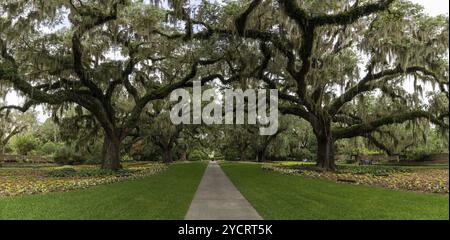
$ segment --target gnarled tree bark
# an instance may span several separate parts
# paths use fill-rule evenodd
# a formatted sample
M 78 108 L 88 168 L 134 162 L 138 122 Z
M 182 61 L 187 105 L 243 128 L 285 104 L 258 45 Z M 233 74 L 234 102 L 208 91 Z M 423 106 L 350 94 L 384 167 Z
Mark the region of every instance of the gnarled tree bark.
M 121 140 L 116 136 L 110 136 L 105 134 L 103 146 L 103 157 L 102 166 L 100 166 L 104 169 L 117 170 L 122 168 L 120 162 Z

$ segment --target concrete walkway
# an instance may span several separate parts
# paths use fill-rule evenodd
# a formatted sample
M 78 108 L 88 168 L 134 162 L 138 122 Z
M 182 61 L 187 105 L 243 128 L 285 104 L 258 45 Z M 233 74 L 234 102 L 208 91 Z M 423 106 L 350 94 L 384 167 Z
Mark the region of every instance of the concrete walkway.
M 261 220 L 262 218 L 231 182 L 217 163 L 211 161 L 208 165 L 206 170 L 185 218 L 187 220 Z

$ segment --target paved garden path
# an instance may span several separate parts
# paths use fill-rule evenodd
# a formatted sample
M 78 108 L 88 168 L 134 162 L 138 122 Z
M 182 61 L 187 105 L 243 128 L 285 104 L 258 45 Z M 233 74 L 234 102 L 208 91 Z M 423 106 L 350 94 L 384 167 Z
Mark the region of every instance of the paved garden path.
M 186 220 L 258 220 L 263 219 L 231 182 L 217 163 L 211 161 L 209 163 L 188 211 L 185 217 Z

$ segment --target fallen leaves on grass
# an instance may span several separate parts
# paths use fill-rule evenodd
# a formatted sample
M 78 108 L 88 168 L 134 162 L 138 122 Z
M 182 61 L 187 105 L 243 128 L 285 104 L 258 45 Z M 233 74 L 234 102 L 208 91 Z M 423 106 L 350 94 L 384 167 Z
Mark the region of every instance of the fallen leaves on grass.
M 130 170 L 130 174 L 126 174 L 95 176 L 87 176 L 83 177 L 79 176 L 69 177 L 48 177 L 47 172 L 57 169 L 62 167 L 51 167 L 35 169 L 0 169 L 0 196 L 12 196 L 26 194 L 31 194 L 52 192 L 65 191 L 76 189 L 82 189 L 97 185 L 106 184 L 127 180 L 140 178 L 160 172 L 167 168 L 164 164 L 154 163 L 138 163 L 134 164 L 126 164 L 124 167 L 128 170 Z M 84 169 L 95 168 L 94 166 L 76 166 L 75 169 L 80 170 Z
M 279 172 L 284 174 L 299 175 L 307 177 L 318 178 L 339 182 L 343 182 L 368 185 L 380 186 L 386 188 L 412 191 L 436 193 L 449 193 L 449 169 L 409 169 L 398 167 L 368 166 L 361 167 L 357 166 L 340 166 L 336 172 L 328 172 L 316 170 L 314 166 L 308 165 L 286 166 L 275 164 L 266 164 L 262 166 L 264 170 Z

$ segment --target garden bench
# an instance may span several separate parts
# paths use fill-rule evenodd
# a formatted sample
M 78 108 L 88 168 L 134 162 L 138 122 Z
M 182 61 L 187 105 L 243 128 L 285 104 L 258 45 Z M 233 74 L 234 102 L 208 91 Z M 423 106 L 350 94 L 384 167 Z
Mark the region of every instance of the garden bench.
M 373 163 L 373 161 L 371 160 L 360 160 L 359 163 L 359 165 L 372 165 Z

